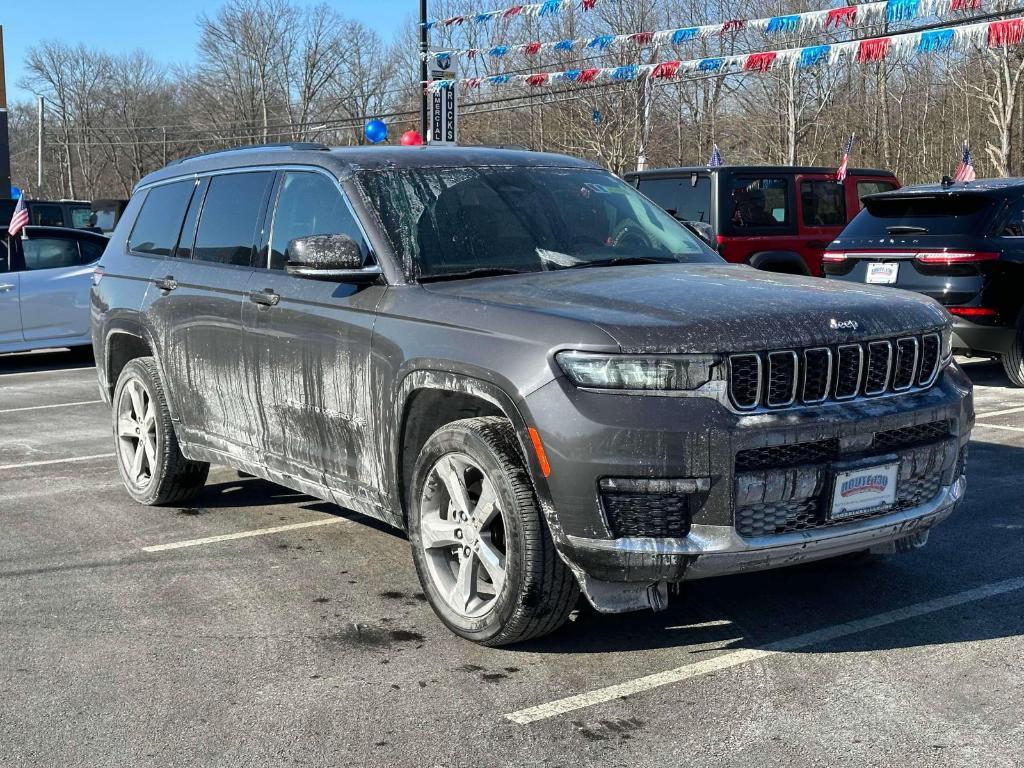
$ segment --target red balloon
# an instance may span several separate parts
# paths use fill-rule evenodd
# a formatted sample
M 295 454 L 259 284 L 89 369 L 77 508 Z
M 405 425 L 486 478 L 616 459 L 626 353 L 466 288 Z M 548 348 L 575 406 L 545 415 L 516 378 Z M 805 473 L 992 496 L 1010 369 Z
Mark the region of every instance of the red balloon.
M 419 146 L 423 144 L 423 140 L 420 134 L 414 130 L 409 130 L 402 135 L 400 139 L 400 144 L 404 146 Z

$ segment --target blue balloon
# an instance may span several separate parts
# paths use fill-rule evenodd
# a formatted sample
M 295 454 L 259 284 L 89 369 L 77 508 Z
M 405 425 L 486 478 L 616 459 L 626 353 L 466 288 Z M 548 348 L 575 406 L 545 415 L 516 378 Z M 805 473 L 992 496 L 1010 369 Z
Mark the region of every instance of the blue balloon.
M 388 130 L 386 123 L 378 119 L 372 119 L 365 124 L 365 134 L 367 139 L 374 144 L 387 140 Z

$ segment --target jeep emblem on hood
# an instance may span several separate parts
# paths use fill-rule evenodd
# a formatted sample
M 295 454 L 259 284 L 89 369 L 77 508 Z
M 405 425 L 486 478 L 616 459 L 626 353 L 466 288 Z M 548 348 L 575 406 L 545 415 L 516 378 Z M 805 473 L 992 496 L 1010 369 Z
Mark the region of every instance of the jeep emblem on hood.
M 854 320 L 846 320 L 840 321 L 834 318 L 832 318 L 829 325 L 832 330 L 845 330 L 858 331 L 860 326 L 858 321 Z

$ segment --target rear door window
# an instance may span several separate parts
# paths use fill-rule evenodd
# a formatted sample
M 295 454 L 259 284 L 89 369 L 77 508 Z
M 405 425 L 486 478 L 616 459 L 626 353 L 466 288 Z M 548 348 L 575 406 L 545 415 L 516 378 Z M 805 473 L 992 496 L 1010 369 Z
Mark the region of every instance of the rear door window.
M 843 237 L 882 237 L 898 235 L 932 235 L 985 234 L 996 206 L 994 199 L 978 195 L 945 195 L 932 197 L 920 196 L 897 196 L 866 200 L 865 208 L 844 230 Z
M 165 256 L 170 255 L 173 251 L 177 242 L 186 208 L 189 203 L 195 183 L 192 179 L 154 187 L 148 191 L 140 212 L 128 241 L 129 249 L 134 252 Z
M 270 269 L 284 269 L 288 244 L 294 239 L 314 235 L 342 234 L 348 236 L 361 245 L 364 257 L 368 254 L 359 227 L 337 186 L 323 174 L 312 172 L 287 172 L 284 177 L 278 197 L 271 238 Z
M 205 199 L 196 236 L 193 259 L 225 264 L 250 266 L 255 247 L 256 231 L 274 176 L 273 172 L 228 173 L 212 178 Z
M 27 271 L 73 267 L 82 263 L 77 241 L 73 239 L 44 237 L 27 239 L 22 241 L 22 247 L 25 267 Z
M 708 177 L 686 177 L 640 179 L 638 187 L 639 191 L 681 221 L 710 222 L 711 194 L 711 183 Z
M 56 226 L 60 227 L 64 226 L 63 208 L 59 205 L 45 204 L 36 204 L 31 207 L 31 219 L 33 224 L 40 226 Z
M 728 212 L 732 228 L 738 231 L 784 229 L 790 226 L 792 216 L 789 201 L 789 180 L 784 177 L 767 177 L 735 176 L 730 178 L 728 190 L 729 198 L 729 207 Z
M 811 227 L 841 227 L 845 225 L 846 221 L 845 191 L 843 185 L 833 180 L 801 180 L 800 185 L 800 192 L 803 222 L 804 226 Z

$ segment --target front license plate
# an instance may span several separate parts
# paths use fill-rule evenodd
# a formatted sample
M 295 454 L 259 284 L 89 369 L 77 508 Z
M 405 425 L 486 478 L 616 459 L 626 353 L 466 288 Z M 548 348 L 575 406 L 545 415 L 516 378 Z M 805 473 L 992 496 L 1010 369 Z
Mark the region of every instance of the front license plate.
M 838 472 L 835 477 L 831 508 L 829 517 L 833 520 L 839 520 L 892 506 L 895 502 L 899 463 L 886 464 Z
M 870 262 L 867 266 L 866 282 L 870 284 L 886 284 L 891 285 L 897 282 L 900 266 L 898 262 Z

